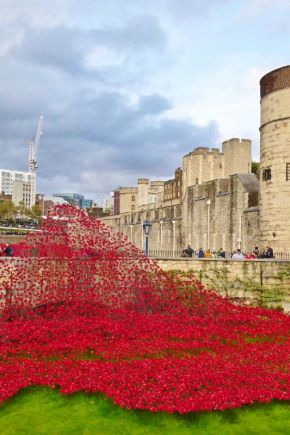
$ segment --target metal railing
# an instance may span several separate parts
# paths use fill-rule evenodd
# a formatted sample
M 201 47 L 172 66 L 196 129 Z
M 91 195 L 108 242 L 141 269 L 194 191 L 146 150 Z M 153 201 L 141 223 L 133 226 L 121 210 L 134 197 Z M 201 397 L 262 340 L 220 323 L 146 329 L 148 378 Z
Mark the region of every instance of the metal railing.
M 154 258 L 161 258 L 184 259 L 190 259 L 194 260 L 199 259 L 197 255 L 197 251 L 196 253 L 195 251 L 192 257 L 184 257 L 182 254 L 182 250 L 159 250 L 149 249 L 149 257 Z M 290 252 L 274 252 L 274 258 L 257 258 L 257 260 L 289 260 L 290 262 Z M 225 252 L 225 259 L 229 260 L 230 258 L 231 260 L 233 252 Z M 202 260 L 205 259 L 216 259 L 220 260 L 224 258 L 222 257 L 218 257 L 214 255 L 212 257 L 206 258 L 202 258 Z M 256 258 L 254 258 L 245 258 L 245 260 L 252 260 Z

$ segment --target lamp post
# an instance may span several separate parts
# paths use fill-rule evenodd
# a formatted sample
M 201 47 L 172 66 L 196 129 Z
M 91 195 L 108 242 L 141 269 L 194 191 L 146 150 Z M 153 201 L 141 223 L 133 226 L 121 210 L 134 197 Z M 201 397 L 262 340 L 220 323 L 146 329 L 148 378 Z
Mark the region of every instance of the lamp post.
M 145 255 L 148 256 L 149 252 L 149 237 L 152 225 L 150 221 L 146 219 L 145 220 L 143 224 L 143 229 L 145 237 Z
M 237 241 L 238 243 L 238 248 L 241 249 L 242 237 L 242 213 L 240 214 L 239 223 L 239 237 Z
M 160 223 L 160 253 L 162 256 L 163 242 L 163 221 L 161 218 Z
M 207 215 L 207 244 L 208 244 L 207 248 L 210 249 L 210 210 L 211 200 L 208 198 L 206 202 L 207 206 L 208 206 Z
M 133 242 L 133 224 L 134 226 L 133 222 L 130 222 L 130 241 Z
M 173 239 L 173 247 L 172 245 L 173 251 L 173 257 L 175 257 L 176 243 L 176 235 L 175 226 L 176 222 L 174 218 L 172 221 L 173 230 L 172 234 L 173 233 L 172 235 Z

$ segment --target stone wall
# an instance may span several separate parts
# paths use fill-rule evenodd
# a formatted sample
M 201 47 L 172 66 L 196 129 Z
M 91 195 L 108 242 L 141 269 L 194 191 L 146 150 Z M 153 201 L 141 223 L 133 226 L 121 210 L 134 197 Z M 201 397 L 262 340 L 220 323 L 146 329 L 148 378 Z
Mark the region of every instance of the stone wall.
M 236 261 L 232 260 L 210 259 L 164 259 L 157 260 L 158 265 L 165 271 L 174 270 L 180 270 L 186 272 L 191 271 L 195 272 L 197 279 L 201 281 L 204 286 L 209 289 L 216 289 L 223 296 L 228 296 L 232 299 L 238 301 L 242 301 L 246 303 L 271 307 L 279 306 L 283 308 L 285 312 L 290 312 L 290 261 L 274 260 L 276 261 L 264 260 Z
M 223 179 L 218 179 L 203 184 L 190 187 L 186 189 L 183 201 L 177 200 L 164 201 L 160 204 L 144 207 L 135 213 L 107 217 L 102 219 L 107 224 L 126 235 L 138 248 L 144 247 L 142 224 L 148 218 L 152 224 L 152 228 L 150 236 L 150 250 L 182 251 L 189 243 L 195 250 L 201 247 L 217 250 L 221 247 L 230 252 L 240 247 L 245 251 L 251 251 L 259 242 L 258 211 L 257 207 L 253 207 L 252 193 L 257 193 L 258 183 L 254 174 L 242 174 Z

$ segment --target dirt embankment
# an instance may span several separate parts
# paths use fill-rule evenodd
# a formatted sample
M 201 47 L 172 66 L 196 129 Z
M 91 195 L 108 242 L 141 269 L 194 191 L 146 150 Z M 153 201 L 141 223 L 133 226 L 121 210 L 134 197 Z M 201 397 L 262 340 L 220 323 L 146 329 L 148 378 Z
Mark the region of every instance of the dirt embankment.
M 5 243 L 17 244 L 25 239 L 25 235 L 10 235 L 0 234 L 0 244 Z

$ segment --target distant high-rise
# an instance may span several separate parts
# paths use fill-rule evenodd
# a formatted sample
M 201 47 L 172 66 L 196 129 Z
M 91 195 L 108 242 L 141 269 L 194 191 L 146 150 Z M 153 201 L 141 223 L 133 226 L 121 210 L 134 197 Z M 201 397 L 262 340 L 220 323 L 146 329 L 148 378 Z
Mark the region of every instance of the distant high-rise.
M 53 197 L 57 197 L 62 198 L 70 204 L 76 207 L 83 209 L 91 208 L 93 204 L 93 200 L 87 199 L 82 194 L 74 193 L 55 193 L 54 192 Z
M 15 205 L 19 205 L 19 203 L 22 203 L 29 208 L 35 205 L 36 185 L 36 178 L 35 173 L 28 172 L 24 172 L 12 170 L 0 169 L 0 191 L 7 195 L 12 195 L 12 201 Z

